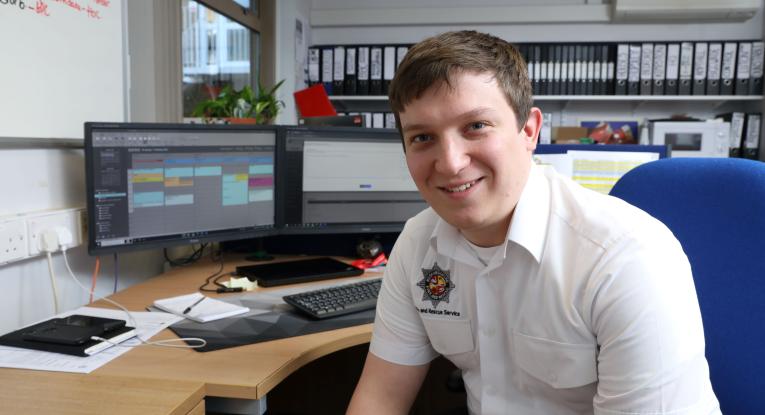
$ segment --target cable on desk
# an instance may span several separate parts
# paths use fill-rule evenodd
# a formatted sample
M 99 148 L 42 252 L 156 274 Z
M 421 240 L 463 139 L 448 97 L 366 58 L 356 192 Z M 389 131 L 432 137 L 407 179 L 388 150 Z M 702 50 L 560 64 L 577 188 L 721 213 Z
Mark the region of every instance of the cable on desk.
M 89 299 L 89 303 L 93 303 L 93 293 L 95 292 L 97 279 L 100 269 L 100 257 L 96 257 L 94 269 L 92 277 L 90 293 Z
M 118 262 L 118 255 L 116 252 L 113 254 L 114 264 L 114 283 L 113 294 L 117 294 L 118 284 L 119 275 L 118 273 L 119 269 Z
M 58 292 L 52 259 L 51 251 L 46 251 L 47 260 L 49 272 L 51 280 L 53 298 L 54 302 L 54 309 L 56 314 L 60 313 L 59 312 Z
M 169 258 L 166 247 L 163 251 L 164 257 L 167 262 L 172 266 L 182 266 L 191 264 L 197 261 L 203 257 L 203 253 L 208 244 L 203 242 L 198 249 L 195 249 L 193 253 L 187 257 L 184 258 L 174 259 Z
M 213 250 L 210 255 L 212 260 L 219 260 L 219 267 L 217 271 L 206 278 L 205 283 L 199 287 L 199 291 L 208 292 L 214 292 L 218 293 L 225 292 L 234 292 L 234 290 L 231 290 L 227 287 L 218 281 L 220 278 L 233 275 L 233 273 L 222 273 L 224 266 L 224 259 L 222 250 L 218 250 L 218 258 L 215 258 L 215 253 Z M 209 284 L 213 284 L 218 287 L 214 289 L 206 288 Z
M 179 348 L 201 348 L 207 346 L 207 341 L 203 339 L 194 337 L 162 340 L 151 341 L 145 340 L 136 334 L 136 338 L 142 343 L 138 345 L 127 345 L 116 343 L 94 336 L 93 339 L 101 341 L 105 341 L 115 346 L 126 347 L 151 346 L 155 346 Z M 80 283 L 70 267 L 67 256 L 67 246 L 61 245 L 60 247 L 66 268 L 70 276 L 80 288 L 87 292 L 92 296 L 93 292 Z M 137 328 L 137 323 L 131 312 L 127 308 L 115 301 L 104 297 L 99 297 L 95 300 L 104 300 L 117 307 L 126 313 L 132 326 Z M 194 345 L 182 344 L 184 345 L 174 344 L 180 342 L 198 342 L 199 344 Z M 116 262 L 116 253 L 115 255 L 115 264 Z

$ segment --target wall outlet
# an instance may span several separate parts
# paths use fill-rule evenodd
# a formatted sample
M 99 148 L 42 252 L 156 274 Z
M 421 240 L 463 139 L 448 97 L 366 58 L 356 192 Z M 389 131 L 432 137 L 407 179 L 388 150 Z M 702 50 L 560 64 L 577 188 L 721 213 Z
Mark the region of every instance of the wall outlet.
M 81 244 L 83 239 L 81 232 L 82 227 L 80 221 L 81 214 L 80 213 L 81 209 L 69 209 L 35 215 L 27 218 L 27 231 L 29 243 L 28 246 L 30 256 L 41 254 L 41 247 L 40 243 L 43 232 L 58 227 L 62 227 L 68 229 L 72 235 L 72 246 L 77 246 Z
M 17 219 L 0 220 L 0 264 L 6 263 L 23 259 L 28 256 L 27 231 L 25 220 L 22 218 L 15 218 Z

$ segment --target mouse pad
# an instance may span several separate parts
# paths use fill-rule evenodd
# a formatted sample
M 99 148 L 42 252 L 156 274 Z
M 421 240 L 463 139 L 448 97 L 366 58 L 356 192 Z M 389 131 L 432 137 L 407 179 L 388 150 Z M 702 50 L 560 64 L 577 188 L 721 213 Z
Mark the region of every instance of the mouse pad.
M 364 311 L 321 320 L 312 319 L 291 309 L 284 309 L 253 315 L 223 319 L 205 323 L 199 323 L 187 320 L 176 323 L 169 328 L 181 338 L 196 337 L 207 341 L 206 347 L 193 349 L 199 352 L 206 352 L 244 345 L 320 332 L 359 325 L 367 324 L 373 322 L 375 315 L 374 309 Z

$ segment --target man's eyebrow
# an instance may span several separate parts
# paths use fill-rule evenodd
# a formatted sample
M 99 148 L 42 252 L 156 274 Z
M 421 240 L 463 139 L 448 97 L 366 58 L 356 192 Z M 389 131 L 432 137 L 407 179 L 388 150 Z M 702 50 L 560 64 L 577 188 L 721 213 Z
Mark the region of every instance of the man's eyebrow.
M 466 119 L 472 119 L 495 111 L 489 107 L 479 107 L 474 109 L 467 111 L 452 118 L 457 120 Z M 410 124 L 412 125 L 402 126 L 402 132 L 407 133 L 405 132 L 425 130 L 429 128 L 429 124 Z

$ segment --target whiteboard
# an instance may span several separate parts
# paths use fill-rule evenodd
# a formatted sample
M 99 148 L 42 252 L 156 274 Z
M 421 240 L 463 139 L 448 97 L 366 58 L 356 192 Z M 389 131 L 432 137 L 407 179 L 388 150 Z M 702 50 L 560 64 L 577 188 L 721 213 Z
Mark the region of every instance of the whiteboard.
M 84 121 L 125 121 L 125 95 L 123 54 L 123 0 L 0 0 L 0 137 L 82 138 Z

